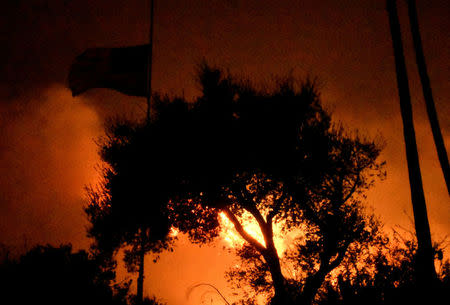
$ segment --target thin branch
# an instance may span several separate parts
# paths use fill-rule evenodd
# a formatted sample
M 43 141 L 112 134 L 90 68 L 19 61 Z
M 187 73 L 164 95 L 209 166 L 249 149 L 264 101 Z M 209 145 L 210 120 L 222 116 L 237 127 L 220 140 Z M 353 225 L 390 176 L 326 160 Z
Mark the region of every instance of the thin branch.
M 286 192 L 282 192 L 282 194 L 279 199 L 274 199 L 275 204 L 274 208 L 270 211 L 267 217 L 267 223 L 272 222 L 273 218 L 277 215 L 281 208 L 281 205 L 287 197 L 287 196 Z
M 268 224 L 256 206 L 253 200 L 246 199 L 251 196 L 245 187 L 238 191 L 236 195 L 241 203 L 244 204 L 246 210 L 251 213 L 256 220 L 262 232 L 267 246 L 271 241 L 267 239 L 272 239 L 273 235 L 271 222 L 269 226 Z
M 266 228 L 267 224 L 264 218 L 258 209 L 253 205 L 245 208 L 247 211 L 251 213 L 258 223 L 258 224 L 263 232 Z
M 214 285 L 207 283 L 202 283 L 195 285 L 189 288 L 186 294 L 188 299 L 192 291 L 196 288 L 200 286 L 208 286 L 213 288 L 223 300 L 227 305 L 231 305 L 222 294 L 219 290 L 219 289 L 214 286 Z
M 337 267 L 338 267 L 344 258 L 346 253 L 346 251 L 347 247 L 345 250 L 341 251 L 340 250 L 336 259 L 329 263 L 329 272 L 330 272 Z
M 344 258 L 348 248 L 350 244 L 350 240 L 349 242 L 348 239 L 342 247 L 340 247 L 340 252 L 338 249 L 338 255 L 336 259 L 329 263 L 329 271 L 327 272 L 330 272 L 335 268 L 340 265 L 340 264 Z
M 351 197 L 354 193 L 356 190 L 356 188 L 360 181 L 360 175 L 359 176 L 358 174 L 355 182 L 353 186 L 352 187 L 352 188 L 344 199 L 342 203 L 344 204 L 347 200 L 351 198 Z

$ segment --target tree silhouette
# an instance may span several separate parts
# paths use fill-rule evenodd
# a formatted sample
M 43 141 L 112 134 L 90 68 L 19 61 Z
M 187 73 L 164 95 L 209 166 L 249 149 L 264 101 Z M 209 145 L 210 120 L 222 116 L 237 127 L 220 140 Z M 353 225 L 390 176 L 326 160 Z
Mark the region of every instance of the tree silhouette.
M 100 141 L 101 150 L 100 155 L 105 164 L 103 168 L 103 181 L 97 187 L 87 187 L 89 202 L 85 210 L 91 224 L 88 232 L 89 236 L 95 238 L 92 248 L 96 254 L 102 258 L 105 264 L 114 265 L 114 256 L 120 248 L 125 248 L 125 263 L 130 272 L 138 271 L 137 294 L 137 300 L 143 300 L 144 260 L 145 254 L 149 252 L 158 253 L 170 247 L 172 238 L 169 234 L 170 225 L 165 206 L 168 200 L 165 190 L 169 184 L 164 181 L 164 168 L 158 167 L 158 158 L 153 154 L 152 143 L 147 141 L 148 124 L 144 123 L 133 123 L 128 120 L 111 120 L 107 126 L 106 136 Z
M 273 90 L 253 88 L 248 81 L 237 81 L 223 74 L 220 70 L 203 65 L 198 73 L 203 95 L 184 113 L 183 118 L 172 119 L 163 114 L 159 118 L 161 126 L 167 118 L 170 132 L 162 132 L 171 141 L 162 146 L 168 155 L 173 151 L 178 158 L 169 155 L 172 171 L 180 179 L 173 184 L 169 207 L 174 226 L 187 233 L 194 242 L 206 242 L 217 236 L 219 228 L 218 214 L 223 213 L 232 223 L 249 248 L 259 256 L 270 276 L 270 283 L 274 290 L 272 304 L 292 304 L 297 301 L 311 302 L 326 275 L 340 263 L 351 243 L 370 235 L 369 222 L 360 211 L 358 198 L 373 182 L 374 175 L 382 174 L 381 169 L 382 164 L 375 162 L 381 148 L 370 141 L 346 135 L 342 128 L 331 126 L 330 117 L 320 104 L 319 96 L 313 83 L 308 80 L 297 89 L 294 81 L 289 78 L 278 81 Z M 315 243 L 319 267 L 300 288 L 290 285 L 283 274 L 278 251 L 275 247 L 273 225 L 277 224 L 287 231 L 300 227 L 304 221 L 316 233 L 317 240 L 312 241 L 310 247 Z M 265 240 L 259 241 L 246 231 L 241 217 L 245 214 L 250 215 L 258 225 Z
M 296 304 L 309 304 L 316 298 L 320 288 L 331 283 L 331 278 L 327 276 L 333 271 L 333 278 L 342 271 L 341 264 L 348 265 L 350 259 L 360 260 L 366 256 L 370 256 L 369 249 L 377 245 L 380 238 L 379 234 L 380 226 L 378 221 L 366 210 L 356 198 L 353 202 L 335 202 L 331 204 L 323 203 L 320 207 L 316 204 L 315 208 L 307 207 L 298 219 L 296 224 L 284 229 L 285 234 L 291 231 L 297 232 L 297 236 L 289 245 L 279 258 L 290 292 L 296 298 Z M 236 251 L 241 261 L 238 267 L 232 268 L 228 275 L 230 281 L 237 287 L 250 287 L 251 291 L 247 293 L 247 301 L 254 300 L 257 295 L 271 295 L 270 271 L 267 267 L 264 258 L 250 246 L 246 245 Z
M 128 283 L 121 285 L 116 285 L 114 290 L 110 287 L 113 278 L 111 273 L 104 272 L 96 259 L 84 251 L 72 252 L 71 245 L 62 245 L 58 247 L 37 245 L 17 259 L 5 258 L 0 264 L 0 285 L 2 300 L 6 304 L 85 304 L 90 305 L 99 304 L 126 305 L 126 296 L 128 289 Z
M 278 79 L 273 89 L 255 89 L 249 81 L 236 80 L 217 69 L 204 64 L 199 69 L 199 81 L 202 93 L 195 103 L 190 104 L 181 99 L 154 98 L 154 116 L 149 124 L 117 124 L 106 142 L 114 145 L 103 145 L 102 157 L 112 168 L 105 171 L 105 187 L 107 196 L 100 196 L 95 191 L 89 213 L 94 224 L 90 232 L 100 247 L 102 240 L 113 241 L 113 249 L 123 242 L 133 245 L 142 229 L 159 222 L 150 215 L 163 215 L 165 220 L 162 232 L 167 233 L 169 224 L 188 234 L 192 242 L 205 243 L 217 237 L 220 230 L 219 214 L 223 213 L 233 224 L 239 234 L 246 242 L 246 246 L 258 256 L 269 275 L 268 282 L 273 293 L 272 304 L 310 303 L 327 275 L 342 261 L 349 246 L 356 241 L 362 242 L 370 236 L 371 220 L 362 213 L 360 200 L 377 175 L 381 175 L 382 164 L 376 161 L 381 148 L 371 141 L 346 134 L 341 126 L 332 126 L 330 115 L 321 107 L 319 95 L 312 80 L 297 84 L 292 78 Z M 305 282 L 290 283 L 283 273 L 279 254 L 274 241 L 274 224 L 288 232 L 307 225 L 312 235 L 308 245 L 297 244 L 297 266 L 307 260 L 317 263 L 318 269 L 311 269 Z M 260 241 L 246 231 L 242 218 L 245 214 L 254 219 L 262 233 L 264 240 Z
M 364 250 L 365 255 L 351 251 L 340 267 L 341 271 L 334 284 L 328 284 L 322 292 L 321 298 L 318 304 L 322 305 L 329 304 L 363 304 L 374 305 L 397 304 L 417 304 L 420 296 L 420 292 L 415 274 L 417 259 L 417 241 L 413 233 L 394 231 L 393 236 L 389 238 L 385 233 L 380 234 L 370 245 L 371 251 Z M 437 304 L 442 301 L 449 298 L 449 260 L 443 261 L 443 243 L 434 245 L 436 255 L 435 260 L 441 267 L 438 276 L 439 281 L 436 281 L 435 294 L 427 297 L 427 304 Z

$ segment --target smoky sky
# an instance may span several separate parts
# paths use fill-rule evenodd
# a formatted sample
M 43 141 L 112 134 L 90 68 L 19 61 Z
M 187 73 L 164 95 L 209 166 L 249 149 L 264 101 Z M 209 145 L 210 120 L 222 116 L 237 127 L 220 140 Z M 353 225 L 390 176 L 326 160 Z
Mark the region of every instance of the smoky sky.
M 0 242 L 20 246 L 24 241 L 46 243 L 72 242 L 75 247 L 87 247 L 89 242 L 85 236 L 87 222 L 82 210 L 84 203 L 84 186 L 96 182 L 99 159 L 95 140 L 101 135 L 105 118 L 113 116 L 144 117 L 145 99 L 125 96 L 105 89 L 93 89 L 74 99 L 67 88 L 68 70 L 74 58 L 87 48 L 127 46 L 148 43 L 150 9 L 148 0 L 47 0 L 8 0 L 2 4 L 0 20 L 0 168 Z M 300 78 L 309 76 L 318 78 L 324 104 L 345 127 L 373 137 L 382 136 L 386 145 L 382 157 L 387 163 L 387 179 L 377 184 L 368 194 L 367 203 L 389 228 L 399 225 L 410 228 L 412 213 L 391 41 L 384 0 L 289 0 L 283 1 L 261 0 L 197 0 L 155 0 L 153 90 L 171 95 L 182 95 L 191 100 L 200 93 L 195 78 L 195 66 L 203 60 L 223 68 L 235 75 L 251 79 L 255 83 L 270 82 L 275 76 L 290 74 Z M 429 128 L 413 52 L 405 1 L 398 1 L 399 11 L 412 98 L 416 131 L 431 229 L 436 240 L 450 232 L 450 204 Z M 450 141 L 450 50 L 450 3 L 446 0 L 417 0 L 418 14 L 425 55 L 442 131 L 448 150 Z M 168 286 L 162 289 L 162 294 L 170 295 Z M 175 295 L 176 304 L 180 304 L 181 297 Z M 223 273 L 217 276 L 223 281 Z

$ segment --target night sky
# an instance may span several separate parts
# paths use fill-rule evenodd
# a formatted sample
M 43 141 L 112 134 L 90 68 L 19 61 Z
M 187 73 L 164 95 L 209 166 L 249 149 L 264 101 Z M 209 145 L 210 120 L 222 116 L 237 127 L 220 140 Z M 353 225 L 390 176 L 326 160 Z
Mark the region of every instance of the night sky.
M 88 247 L 89 241 L 85 236 L 88 223 L 82 209 L 86 199 L 84 186 L 97 182 L 99 161 L 95 140 L 101 135 L 105 118 L 118 115 L 137 118 L 145 115 L 145 99 L 126 96 L 110 90 L 95 89 L 73 99 L 67 86 L 67 75 L 73 59 L 87 48 L 127 46 L 148 43 L 149 0 L 73 0 L 5 0 L 0 19 L 0 221 L 0 242 L 21 249 L 36 243 L 72 243 L 76 249 Z M 413 231 L 412 212 L 392 48 L 384 0 L 282 0 L 195 0 L 156 0 L 153 60 L 153 90 L 172 95 L 183 95 L 189 100 L 200 94 L 195 79 L 195 67 L 203 60 L 228 70 L 235 75 L 249 78 L 256 83 L 268 82 L 278 75 L 292 74 L 300 78 L 311 76 L 319 79 L 323 103 L 333 112 L 335 121 L 373 137 L 383 137 L 386 147 L 381 157 L 387 162 L 387 179 L 377 184 L 368 194 L 367 203 L 382 220 L 387 231 L 398 225 Z M 415 126 L 432 236 L 438 242 L 450 233 L 450 202 L 430 131 L 413 52 L 405 1 L 398 1 L 399 11 L 414 111 Z M 171 304 L 187 304 L 185 293 L 188 286 L 201 282 L 215 283 L 226 291 L 223 272 L 233 259 L 220 247 L 194 247 L 182 239 L 175 253 L 163 256 L 159 264 L 148 269 L 147 292 L 158 294 Z M 449 152 L 450 138 L 450 38 L 450 2 L 446 0 L 417 0 L 418 14 L 425 54 L 442 132 Z M 204 259 L 208 259 L 215 268 L 204 267 Z

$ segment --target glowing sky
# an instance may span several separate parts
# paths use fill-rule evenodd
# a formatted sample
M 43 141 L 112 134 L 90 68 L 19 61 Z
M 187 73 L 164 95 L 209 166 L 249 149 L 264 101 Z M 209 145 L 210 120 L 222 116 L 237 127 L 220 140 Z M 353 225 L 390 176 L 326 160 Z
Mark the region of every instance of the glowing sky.
M 71 242 L 75 248 L 86 247 L 89 243 L 85 236 L 86 219 L 82 211 L 85 185 L 96 181 L 97 148 L 94 141 L 101 134 L 104 118 L 113 115 L 143 116 L 144 99 L 132 98 L 105 89 L 93 90 L 73 100 L 66 86 L 67 71 L 73 59 L 88 47 L 137 45 L 147 42 L 149 10 L 148 0 L 76 0 L 6 0 L 0 22 L 0 170 L 0 242 L 21 248 L 25 244 Z M 316 75 L 320 81 L 323 101 L 348 128 L 357 129 L 373 136 L 382 134 L 387 144 L 382 156 L 387 162 L 387 179 L 374 187 L 367 200 L 389 229 L 397 224 L 411 229 L 412 214 L 392 49 L 386 13 L 383 0 L 290 0 L 282 1 L 260 0 L 174 0 L 156 1 L 153 88 L 158 91 L 183 95 L 190 100 L 199 93 L 195 80 L 195 65 L 203 59 L 255 81 L 270 81 L 272 76 L 292 72 L 295 76 Z M 186 288 L 200 282 L 211 282 L 224 289 L 223 271 L 233 262 L 219 244 L 215 247 L 194 247 L 182 239 L 175 252 L 162 256 L 160 263 L 148 269 L 147 291 L 157 293 L 171 304 L 186 304 Z M 404 1 L 398 1 L 414 110 L 415 126 L 432 234 L 437 241 L 450 233 L 450 203 L 438 162 L 426 114 L 415 64 Z M 448 33 L 450 26 L 450 5 L 448 0 L 418 0 L 417 4 L 425 55 L 443 135 L 449 151 L 450 135 L 450 41 Z

